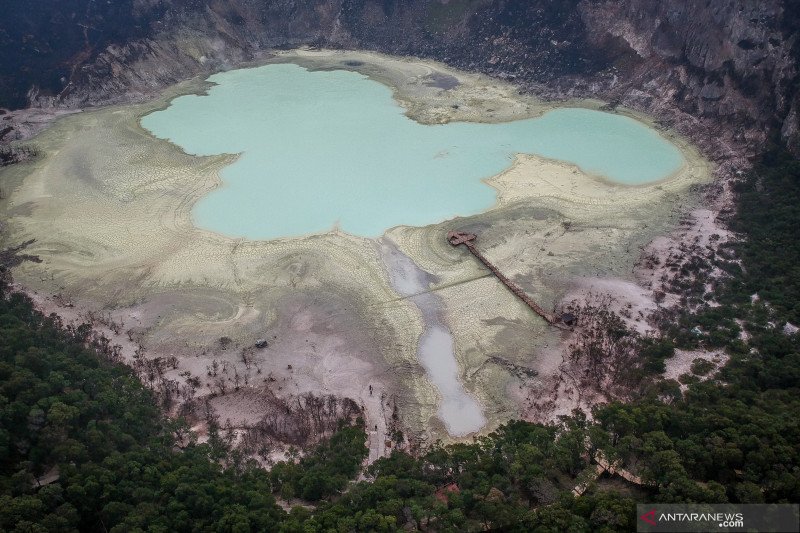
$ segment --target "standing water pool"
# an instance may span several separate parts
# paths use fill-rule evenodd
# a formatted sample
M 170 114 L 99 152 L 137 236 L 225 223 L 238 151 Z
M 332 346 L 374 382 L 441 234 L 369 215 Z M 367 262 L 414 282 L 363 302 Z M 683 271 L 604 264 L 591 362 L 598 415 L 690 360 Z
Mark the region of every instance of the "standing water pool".
M 628 117 L 580 108 L 557 108 L 537 118 L 495 124 L 456 122 L 440 125 L 423 125 L 407 117 L 387 86 L 351 71 L 310 71 L 294 64 L 277 64 L 216 74 L 208 79 L 216 84 L 206 94 L 176 97 L 168 108 L 143 117 L 141 125 L 160 138 L 167 139 L 194 155 L 241 154 L 237 160 L 222 171 L 223 185 L 196 203 L 193 213 L 196 226 L 226 235 L 254 239 L 270 239 L 326 232 L 335 227 L 357 236 L 376 237 L 397 225 L 421 226 L 483 211 L 495 204 L 495 190 L 482 181 L 509 168 L 516 153 L 527 153 L 572 163 L 587 172 L 621 184 L 638 185 L 663 179 L 679 169 L 684 161 L 678 149 L 649 127 Z
M 178 96 L 167 108 L 144 117 L 140 124 L 159 138 L 170 140 L 192 155 L 240 154 L 237 160 L 221 171 L 222 185 L 200 200 L 192 209 L 196 226 L 228 236 L 260 240 L 297 237 L 329 231 L 335 227 L 354 235 L 373 238 L 398 225 L 422 226 L 488 210 L 496 201 L 496 191 L 483 181 L 510 168 L 516 154 L 526 153 L 571 163 L 588 173 L 619 184 L 636 185 L 662 180 L 679 170 L 685 162 L 679 150 L 652 129 L 628 117 L 580 108 L 558 108 L 535 118 L 495 124 L 456 122 L 440 125 L 423 125 L 407 117 L 387 86 L 350 71 L 310 71 L 294 64 L 278 64 L 217 74 L 209 78 L 214 84 L 205 95 Z M 394 289 L 420 309 L 425 329 L 418 340 L 417 357 L 440 396 L 438 415 L 452 436 L 464 436 L 479 430 L 487 423 L 481 405 L 464 386 L 454 352 L 452 335 L 443 319 L 442 302 L 428 291 L 429 276 L 386 240 L 379 246 Z

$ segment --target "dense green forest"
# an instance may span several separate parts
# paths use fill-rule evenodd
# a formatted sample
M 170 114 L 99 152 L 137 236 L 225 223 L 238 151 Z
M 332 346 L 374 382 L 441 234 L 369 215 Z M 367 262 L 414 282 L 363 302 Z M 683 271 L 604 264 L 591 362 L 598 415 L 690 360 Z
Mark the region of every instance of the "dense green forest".
M 285 532 L 433 530 L 438 531 L 628 531 L 635 528 L 635 502 L 800 502 L 800 338 L 783 332 L 785 323 L 800 323 L 800 246 L 795 233 L 800 224 L 800 163 L 782 155 L 770 155 L 737 187 L 738 209 L 730 225 L 748 238 L 719 254 L 713 263 L 731 274 L 713 295 L 720 304 L 677 316 L 657 346 L 646 347 L 646 357 L 656 360 L 669 356 L 673 347 L 725 349 L 731 358 L 715 379 L 691 382 L 682 395 L 675 381 L 644 387 L 637 401 L 597 407 L 592 424 L 578 414 L 553 427 L 514 421 L 470 444 L 431 448 L 416 458 L 399 451 L 367 468 L 364 481 L 354 482 L 366 453 L 364 428 L 346 425 L 297 463 L 281 463 L 268 472 L 230 451 L 213 427 L 208 443 L 189 442 L 176 446 L 175 432 L 186 432 L 182 422 L 163 419 L 149 394 L 128 369 L 84 349 L 85 328 L 63 329 L 56 321 L 36 313 L 27 299 L 10 291 L 5 278 L 0 287 L 0 530 L 24 532 L 41 531 L 281 531 Z M 648 484 L 641 486 L 602 477 L 577 498 L 570 491 L 589 471 L 586 443 L 638 472 Z M 276 501 L 304 501 L 286 513 Z M 692 371 L 699 376 L 710 371 L 698 362 Z

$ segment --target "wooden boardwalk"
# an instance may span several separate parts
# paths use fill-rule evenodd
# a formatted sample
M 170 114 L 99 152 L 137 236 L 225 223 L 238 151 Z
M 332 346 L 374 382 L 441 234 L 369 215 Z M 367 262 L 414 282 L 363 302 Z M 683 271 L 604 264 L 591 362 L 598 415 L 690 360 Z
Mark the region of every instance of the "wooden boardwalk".
M 594 456 L 595 463 L 590 465 L 578 476 L 579 482 L 572 490 L 573 495 L 580 496 L 606 471 L 611 475 L 616 475 L 633 484 L 646 487 L 656 485 L 652 482 L 643 480 L 640 476 L 634 474 L 622 467 L 619 461 L 610 463 L 605 456 L 602 450 L 597 450 Z
M 475 241 L 477 237 L 475 234 L 451 231 L 447 236 L 448 241 L 451 245 L 456 246 L 463 245 L 488 269 L 516 296 L 535 312 L 550 324 L 561 329 L 570 329 L 561 322 L 561 318 L 547 312 L 525 293 L 522 289 L 503 274 L 481 253 L 475 248 Z

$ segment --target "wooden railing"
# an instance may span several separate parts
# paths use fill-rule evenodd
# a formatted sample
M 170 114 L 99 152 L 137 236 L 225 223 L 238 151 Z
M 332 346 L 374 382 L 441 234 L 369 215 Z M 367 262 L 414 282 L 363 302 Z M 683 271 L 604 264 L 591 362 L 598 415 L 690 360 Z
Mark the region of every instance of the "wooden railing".
M 561 329 L 569 329 L 561 320 L 561 318 L 547 312 L 531 298 L 517 285 L 509 279 L 479 251 L 475 248 L 476 235 L 469 233 L 452 231 L 447 234 L 448 241 L 451 245 L 456 246 L 463 245 L 488 269 L 516 296 L 535 312 L 550 324 Z

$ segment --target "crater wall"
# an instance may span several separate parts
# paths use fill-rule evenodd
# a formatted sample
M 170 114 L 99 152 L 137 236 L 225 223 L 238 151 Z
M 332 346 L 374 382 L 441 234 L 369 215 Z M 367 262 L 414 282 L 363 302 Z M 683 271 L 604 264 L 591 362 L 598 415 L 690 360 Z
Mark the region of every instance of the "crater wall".
M 499 0 L 372 0 L 260 1 L 130 0 L 111 2 L 37 0 L 18 10 L 9 5 L 0 24 L 0 105 L 12 108 L 35 106 L 81 107 L 146 97 L 165 86 L 198 74 L 237 66 L 260 57 L 270 48 L 301 45 L 358 48 L 437 59 L 456 67 L 517 81 L 527 89 L 547 97 L 595 97 L 650 113 L 696 139 L 710 157 L 753 154 L 772 141 L 785 143 L 796 153 L 800 152 L 797 68 L 799 15 L 791 0 L 696 2 L 679 3 L 660 0 L 579 0 L 518 2 Z M 0 142 L 24 136 L 24 129 L 0 127 Z

